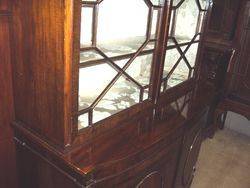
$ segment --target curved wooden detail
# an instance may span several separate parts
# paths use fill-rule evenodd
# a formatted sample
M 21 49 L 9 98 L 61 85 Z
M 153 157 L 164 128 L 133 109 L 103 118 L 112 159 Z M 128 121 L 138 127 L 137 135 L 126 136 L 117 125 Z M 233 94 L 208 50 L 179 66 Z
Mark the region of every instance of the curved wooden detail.
M 241 115 L 250 120 L 250 105 L 248 105 L 232 99 L 225 99 L 219 104 L 216 110 L 214 115 L 213 126 L 213 132 L 214 134 L 217 129 L 223 129 L 224 127 L 225 121 L 227 116 L 227 112 L 230 111 Z
M 136 187 L 137 188 L 153 188 L 151 187 L 158 188 L 162 188 L 164 187 L 164 183 L 162 175 L 157 171 L 153 171 L 155 172 L 152 172 L 143 178 Z
M 199 154 L 200 146 L 202 139 L 202 131 L 200 130 L 195 136 L 189 149 L 188 154 L 186 158 L 185 163 L 183 170 L 182 179 L 182 185 L 185 187 L 189 185 L 192 181 L 196 169 L 195 164 L 197 160 Z

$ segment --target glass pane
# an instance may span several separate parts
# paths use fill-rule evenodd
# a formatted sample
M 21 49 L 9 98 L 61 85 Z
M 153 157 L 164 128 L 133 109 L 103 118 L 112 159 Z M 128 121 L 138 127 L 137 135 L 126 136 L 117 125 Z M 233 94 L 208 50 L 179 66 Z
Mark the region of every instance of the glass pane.
M 173 24 L 174 14 L 173 16 L 174 12 L 172 9 L 171 13 L 171 17 L 169 27 L 169 35 L 171 36 L 173 28 Z M 172 35 L 172 37 L 173 37 L 173 36 Z
M 150 1 L 138 0 L 104 0 L 98 2 L 98 11 L 93 11 L 93 7 L 86 7 L 82 7 L 81 20 L 81 31 L 80 42 L 82 47 L 95 45 L 95 41 L 91 41 L 96 38 L 96 47 L 109 57 L 113 57 L 124 55 L 118 58 L 113 58 L 116 64 L 122 68 L 129 60 L 134 54 L 130 54 L 136 52 L 146 40 L 148 20 L 149 8 L 147 4 Z M 147 44 L 142 53 L 137 56 L 125 72 L 129 75 L 141 85 L 144 86 L 144 91 L 137 85 L 123 74 L 108 91 L 102 99 L 94 106 L 93 113 L 93 122 L 88 122 L 89 118 L 88 112 L 78 117 L 79 125 L 79 129 L 86 127 L 91 123 L 95 123 L 140 102 L 140 100 L 146 100 L 149 96 L 149 91 L 148 86 L 150 82 L 151 70 L 153 57 L 156 41 Z M 94 49 L 80 52 L 80 61 L 81 67 L 79 71 L 79 110 L 83 110 L 89 108 L 98 97 L 117 74 L 116 70 L 110 66 L 100 53 Z M 154 9 L 152 17 L 151 39 L 155 39 L 156 35 L 158 16 L 160 12 L 157 7 L 149 7 Z M 162 5 L 166 0 L 152 0 L 151 2 L 156 6 Z M 88 3 L 92 1 L 97 3 L 97 0 L 86 0 L 82 2 L 84 6 L 84 2 Z M 95 16 L 97 22 L 93 24 L 93 14 L 99 12 Z M 89 61 L 94 61 L 94 64 L 90 66 Z M 91 35 L 96 33 L 96 37 Z M 94 24 L 97 27 L 93 29 Z M 118 61 L 115 59 L 124 59 Z
M 159 11 L 158 10 L 154 10 L 153 13 L 152 22 L 151 35 L 151 39 L 155 39 L 156 38 L 157 24 Z
M 182 0 L 173 0 L 173 6 L 177 6 Z
M 180 40 L 191 40 L 194 36 L 196 33 L 197 23 L 198 19 L 199 11 L 196 1 L 197 0 L 185 0 L 177 10 L 176 21 L 175 37 Z
M 161 110 L 160 115 L 160 119 L 163 120 L 173 119 L 175 117 L 179 114 L 178 109 L 178 108 L 175 101 L 167 105 Z
M 147 100 L 149 97 L 149 89 L 145 89 L 144 92 L 143 96 L 143 100 Z
M 89 126 L 88 117 L 88 113 L 87 113 L 85 114 L 84 114 L 78 117 L 78 128 L 79 130 L 85 128 Z
M 84 63 L 85 62 L 94 60 L 103 59 L 103 57 L 101 55 L 94 51 L 88 51 L 84 52 L 80 52 L 80 63 Z
M 178 111 L 179 110 L 178 103 L 175 101 L 170 104 L 170 106 L 175 110 L 173 111 Z
M 180 110 L 183 108 L 186 101 L 186 96 L 182 96 L 181 98 L 177 99 L 177 101 L 176 101 Z
M 92 20 L 93 12 L 93 8 L 88 7 L 84 7 L 82 8 L 81 17 L 81 32 L 80 41 L 81 47 L 88 46 L 90 46 L 92 42 Z
M 167 43 L 168 48 L 170 46 L 172 46 L 176 44 L 171 40 L 169 39 Z
M 128 70 L 124 71 L 137 81 L 140 85 L 145 86 L 149 85 L 151 76 L 151 71 L 153 59 L 153 54 L 148 54 L 150 55 L 141 55 L 136 58 L 127 69 Z M 123 59 L 125 60 L 116 61 L 117 65 L 121 68 L 123 68 L 125 64 L 130 60 L 128 59 Z
M 164 92 L 164 87 L 165 89 L 164 85 L 165 83 L 164 80 L 161 84 L 161 87 L 160 92 Z
M 166 0 L 151 0 L 152 4 L 157 6 L 161 6 L 164 5 L 164 1 Z
M 180 54 L 177 49 L 170 49 L 172 50 L 167 50 L 165 60 L 163 74 L 163 78 L 165 78 L 169 73 L 176 63 L 180 57 Z
M 185 102 L 187 103 L 183 105 L 185 106 L 182 106 L 182 108 L 181 115 L 185 117 L 186 118 L 187 118 L 189 107 L 189 105 L 188 101 L 190 100 L 192 92 L 191 94 L 191 92 L 187 94 L 186 95 Z
M 95 123 L 112 115 L 130 107 L 134 105 L 139 102 L 140 91 L 134 84 L 127 80 L 122 77 L 120 77 L 120 78 L 109 91 L 99 103 L 95 108 L 93 112 L 93 123 Z
M 171 36 L 175 38 L 178 44 L 179 45 L 183 44 L 181 48 L 183 54 L 191 40 L 196 36 L 194 41 L 196 42 L 200 39 L 200 35 L 195 35 L 201 31 L 203 20 L 205 13 L 200 11 L 199 6 L 199 1 L 195 0 L 173 0 L 172 15 L 170 23 L 170 32 Z M 179 53 L 177 49 L 172 49 L 176 44 L 172 40 L 168 40 L 167 49 L 164 67 L 163 78 L 161 86 L 161 90 L 162 92 L 169 87 L 173 87 L 183 82 L 192 77 L 194 73 L 194 69 L 197 56 L 198 49 L 199 43 L 192 44 L 188 50 L 184 55 L 186 56 L 181 59 L 178 65 L 176 64 L 177 60 L 181 57 L 181 52 Z M 204 0 L 203 1 L 201 6 L 205 5 L 207 2 Z M 177 66 L 173 71 L 175 65 Z M 172 69 L 173 73 L 170 72 Z M 200 19 L 200 21 L 197 20 Z
M 185 62 L 182 60 L 176 68 L 173 73 L 168 80 L 167 84 L 168 86 L 166 87 L 173 87 L 185 81 L 189 78 L 189 73 L 190 71 Z
M 206 13 L 202 12 L 200 14 L 200 20 L 201 20 L 198 30 L 198 32 L 203 32 L 202 29 L 204 16 L 205 14 Z
M 105 88 L 117 73 L 113 68 L 106 64 L 101 64 L 99 65 L 93 66 L 80 69 L 79 74 L 79 110 L 84 109 L 89 107 Z
M 196 44 L 192 44 L 188 50 L 185 55 L 191 67 L 194 67 L 195 65 L 197 55 L 199 43 L 194 43 Z M 186 48 L 185 46 L 184 48 Z
M 188 103 L 186 103 L 185 106 L 184 105 L 182 112 L 181 110 L 181 115 L 186 118 L 188 117 L 188 113 L 189 107 Z
M 142 45 L 146 38 L 147 24 L 148 13 L 149 9 L 143 0 L 104 0 L 99 7 L 98 21 L 97 38 L 97 45 L 109 56 L 114 56 L 134 52 Z
M 151 69 L 152 65 L 152 61 L 153 55 L 151 54 L 147 55 L 145 55 L 137 57 L 126 71 L 126 72 L 142 85 L 142 86 L 149 85 L 150 81 Z
M 123 68 L 125 65 L 129 60 L 130 59 L 125 59 L 121 60 L 114 62 L 118 64 L 117 65 L 121 68 Z
M 143 51 L 148 50 L 154 49 L 155 47 L 155 42 L 149 42 L 145 47 L 143 50 Z
M 209 4 L 209 0 L 199 0 L 199 2 L 201 6 L 201 7 L 203 10 L 207 10 Z
M 191 41 L 191 39 L 187 38 L 181 38 L 177 37 L 176 39 L 178 44 L 180 44 L 187 43 Z

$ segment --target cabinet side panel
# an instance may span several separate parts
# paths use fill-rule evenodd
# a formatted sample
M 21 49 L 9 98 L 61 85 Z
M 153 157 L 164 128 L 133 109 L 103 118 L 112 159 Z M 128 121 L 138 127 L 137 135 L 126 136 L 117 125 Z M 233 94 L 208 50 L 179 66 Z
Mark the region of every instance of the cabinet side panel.
M 31 130 L 47 139 L 55 144 L 60 145 L 64 144 L 64 114 L 65 96 L 64 86 L 65 76 L 64 43 L 64 29 L 65 5 L 63 0 L 13 0 L 13 29 L 12 27 L 13 41 L 12 45 L 13 51 L 13 68 L 14 90 L 16 121 L 22 123 Z
M 10 52 L 9 24 L 10 16 L 5 14 L 8 10 L 7 2 L 1 1 L 0 4 L 0 58 L 1 56 L 0 65 L 0 114 L 0 165 L 1 169 L 0 174 L 0 187 L 9 188 L 16 188 L 17 186 L 16 178 L 15 155 L 14 145 L 12 141 L 12 130 L 10 126 L 10 122 L 12 121 L 14 116 L 13 109 L 13 102 L 11 73 Z
M 16 143 L 17 159 L 19 178 L 19 187 L 22 188 L 58 188 L 62 187 L 69 188 L 78 188 L 81 186 L 79 186 L 63 172 L 56 168 L 45 160 L 38 154 L 32 150 L 23 147 Z

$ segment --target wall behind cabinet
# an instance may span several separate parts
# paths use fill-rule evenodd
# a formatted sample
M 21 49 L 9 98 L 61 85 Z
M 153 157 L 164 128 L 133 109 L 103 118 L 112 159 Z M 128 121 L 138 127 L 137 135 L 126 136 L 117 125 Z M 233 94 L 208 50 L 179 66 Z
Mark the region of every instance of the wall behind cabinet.
M 16 179 L 15 160 L 15 151 L 14 147 L 13 140 L 12 130 L 10 126 L 10 122 L 12 121 L 14 115 L 13 110 L 12 85 L 11 75 L 10 52 L 10 38 L 9 33 L 10 15 L 10 0 L 0 0 L 0 170 L 0 187 L 7 188 L 13 188 L 17 187 Z
M 250 120 L 249 120 L 243 116 L 232 112 L 228 112 L 227 118 L 225 123 L 225 127 L 229 128 L 230 129 L 240 133 L 246 135 L 250 137 Z

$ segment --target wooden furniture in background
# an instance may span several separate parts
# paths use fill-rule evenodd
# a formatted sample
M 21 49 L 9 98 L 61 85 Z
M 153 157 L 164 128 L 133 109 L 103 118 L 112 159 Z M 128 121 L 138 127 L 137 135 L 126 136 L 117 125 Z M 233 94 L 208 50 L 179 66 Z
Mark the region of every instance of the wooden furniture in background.
M 208 29 L 208 33 L 206 39 L 206 40 L 210 42 L 216 43 L 219 45 L 230 46 L 235 36 L 236 28 L 238 19 L 239 11 L 240 13 L 240 8 L 241 0 L 213 0 L 213 9 L 212 9 L 210 21 Z
M 213 8 L 210 13 L 211 15 L 208 27 L 206 33 L 205 42 L 203 50 L 203 58 L 202 60 L 203 64 L 201 72 L 201 77 L 200 81 L 202 90 L 206 92 L 206 96 L 208 100 L 206 102 L 210 107 L 209 109 L 207 125 L 204 131 L 204 138 L 213 136 L 215 132 L 214 125 L 214 118 L 216 109 L 218 105 L 223 98 L 225 90 L 224 86 L 226 81 L 227 73 L 230 61 L 232 64 L 235 57 L 236 53 L 234 52 L 239 50 L 235 41 L 239 34 L 237 31 L 237 24 L 241 19 L 241 15 L 240 15 L 242 7 L 244 7 L 244 0 L 213 0 Z
M 214 122 L 214 129 L 223 128 L 228 110 L 242 115 L 249 119 L 250 119 L 250 60 L 250 56 L 249 52 L 250 46 L 250 2 L 245 0 L 242 4 L 241 13 L 238 21 L 237 34 L 236 39 L 235 37 L 236 51 L 235 58 L 233 59 L 226 76 L 226 81 L 225 83 L 223 97 L 218 106 L 215 113 Z

